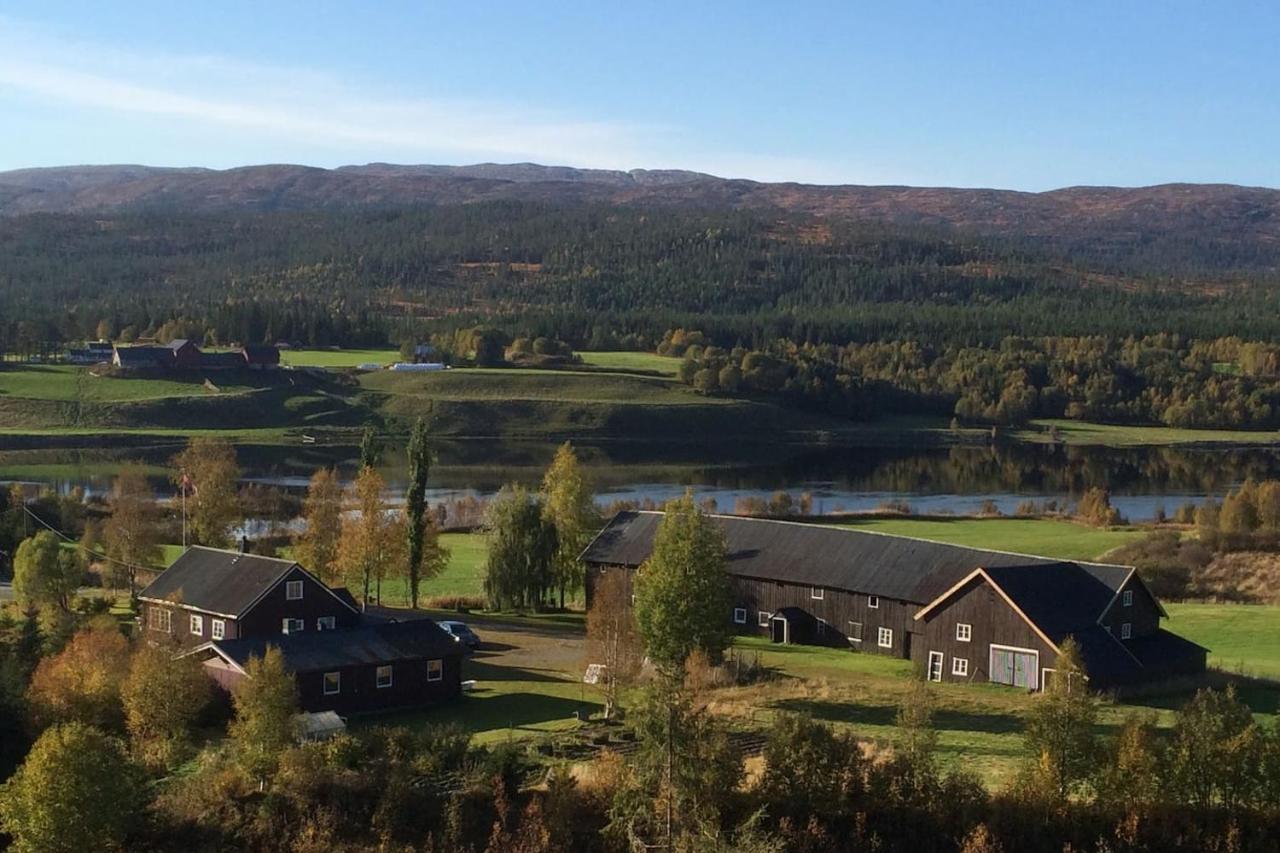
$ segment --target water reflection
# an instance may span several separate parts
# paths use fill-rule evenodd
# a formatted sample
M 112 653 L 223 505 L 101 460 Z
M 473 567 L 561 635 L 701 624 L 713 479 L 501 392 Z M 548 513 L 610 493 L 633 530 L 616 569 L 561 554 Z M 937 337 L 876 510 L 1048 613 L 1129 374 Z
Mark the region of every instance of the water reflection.
M 917 512 L 975 512 L 986 499 L 1009 513 L 1026 499 L 1072 501 L 1092 486 L 1108 487 L 1122 512 L 1134 519 L 1149 518 L 1160 505 L 1171 513 L 1180 503 L 1220 494 L 1247 478 L 1280 478 L 1280 450 L 1263 448 L 1114 448 L 1008 444 L 1004 445 L 906 448 L 747 444 L 668 445 L 632 442 L 578 444 L 579 453 L 604 504 L 614 500 L 660 501 L 692 487 L 699 498 L 714 498 L 720 508 L 728 511 L 739 497 L 769 495 L 778 490 L 811 494 L 815 511 L 871 509 L 889 500 L 907 500 Z M 441 441 L 431 479 L 433 501 L 492 493 L 511 480 L 536 484 L 557 445 L 537 442 Z M 170 492 L 165 466 L 177 448 L 170 445 L 109 450 L 29 450 L 0 452 L 0 480 L 26 480 L 48 484 L 64 492 L 79 485 L 91 493 L 107 491 L 119 465 L 135 460 L 147 466 L 159 491 Z M 358 450 L 353 446 L 244 446 L 237 450 L 247 480 L 301 490 L 316 468 L 333 465 L 347 478 L 354 474 Z M 381 471 L 394 491 L 405 486 L 404 448 L 388 447 Z

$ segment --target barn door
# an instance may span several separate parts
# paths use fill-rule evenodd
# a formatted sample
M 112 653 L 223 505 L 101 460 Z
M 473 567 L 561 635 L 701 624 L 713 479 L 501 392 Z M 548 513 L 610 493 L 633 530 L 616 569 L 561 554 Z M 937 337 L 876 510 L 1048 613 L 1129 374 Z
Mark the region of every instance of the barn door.
M 933 651 L 929 652 L 928 681 L 938 682 L 942 681 L 944 660 L 944 653 L 940 652 Z
M 1037 689 L 1039 685 L 1038 653 L 1031 650 L 992 646 L 990 652 L 990 681 L 1031 690 Z
M 786 618 L 779 616 L 774 616 L 771 620 L 771 641 L 774 643 L 785 644 L 789 642 L 789 626 Z

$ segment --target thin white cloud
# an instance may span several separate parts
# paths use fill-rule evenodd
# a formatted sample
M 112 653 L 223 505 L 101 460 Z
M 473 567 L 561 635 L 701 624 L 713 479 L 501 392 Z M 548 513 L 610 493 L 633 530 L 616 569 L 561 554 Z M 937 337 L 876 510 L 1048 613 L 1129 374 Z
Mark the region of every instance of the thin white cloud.
M 260 150 L 297 152 L 296 161 L 318 156 L 322 160 L 426 162 L 532 161 L 595 168 L 688 168 L 733 177 L 834 183 L 849 172 L 816 160 L 754 153 L 701 150 L 692 134 L 681 128 L 620 120 L 583 118 L 525 105 L 450 98 L 436 93 L 412 97 L 315 69 L 253 63 L 207 55 L 150 55 L 64 38 L 0 15 L 0 98 L 24 100 L 80 117 L 90 129 L 104 112 L 149 119 L 182 133 L 218 133 L 237 142 L 261 141 Z

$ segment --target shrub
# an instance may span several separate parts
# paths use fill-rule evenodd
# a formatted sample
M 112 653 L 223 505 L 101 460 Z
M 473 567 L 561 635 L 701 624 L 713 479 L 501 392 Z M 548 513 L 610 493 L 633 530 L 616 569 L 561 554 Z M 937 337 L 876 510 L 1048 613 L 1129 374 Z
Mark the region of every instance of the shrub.
M 446 595 L 427 598 L 422 601 L 422 607 L 426 609 L 458 611 L 462 613 L 485 609 L 487 602 L 483 596 L 471 595 Z

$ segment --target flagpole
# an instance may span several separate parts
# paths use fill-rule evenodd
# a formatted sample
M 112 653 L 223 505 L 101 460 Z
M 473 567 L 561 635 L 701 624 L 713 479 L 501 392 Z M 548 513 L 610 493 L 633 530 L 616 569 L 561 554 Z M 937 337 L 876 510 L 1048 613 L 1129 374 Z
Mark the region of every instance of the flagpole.
M 187 541 L 188 537 L 187 530 L 187 517 L 186 504 L 187 482 L 187 476 L 184 472 L 181 484 L 182 521 L 183 539 L 183 545 L 184 553 L 187 548 Z

